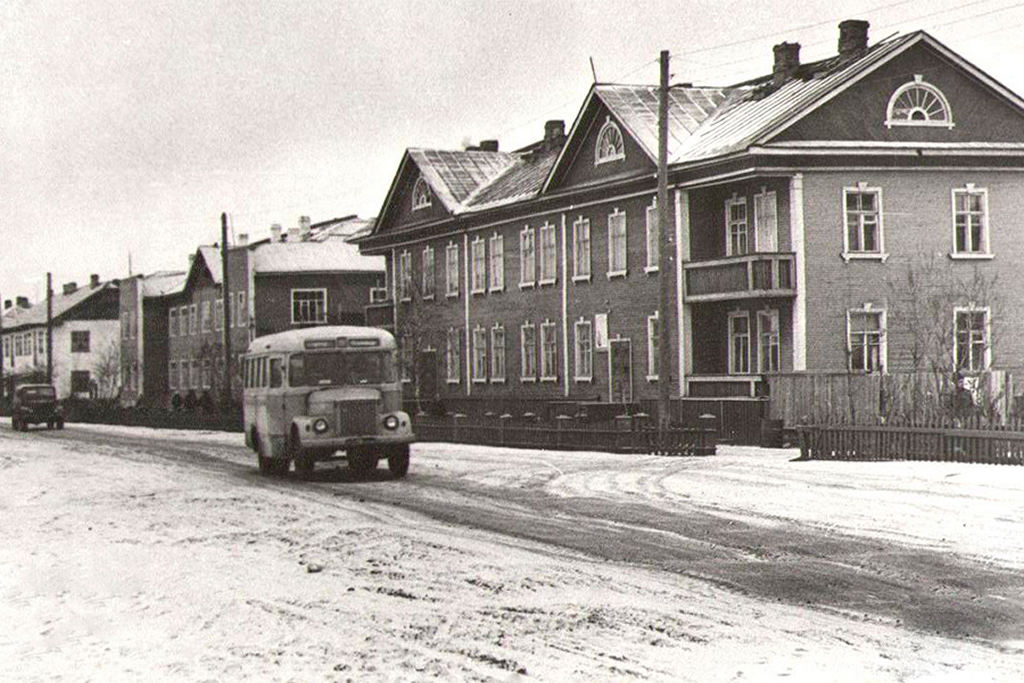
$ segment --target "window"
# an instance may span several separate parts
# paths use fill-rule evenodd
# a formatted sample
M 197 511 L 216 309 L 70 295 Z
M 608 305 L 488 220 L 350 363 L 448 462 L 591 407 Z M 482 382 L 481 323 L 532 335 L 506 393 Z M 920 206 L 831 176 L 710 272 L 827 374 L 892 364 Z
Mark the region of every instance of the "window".
M 988 322 L 989 309 L 985 308 L 956 308 L 954 312 L 955 339 L 954 358 L 956 371 L 978 371 L 986 369 L 989 365 Z
M 458 245 L 454 243 L 450 243 L 446 249 L 446 295 L 449 297 L 457 297 L 459 293 L 459 252 Z
M 884 261 L 883 246 L 883 237 L 881 217 L 881 190 L 877 188 L 869 188 L 862 182 L 855 188 L 844 188 L 844 259 L 863 257 L 876 258 L 881 257 Z
M 627 254 L 626 221 L 625 213 L 616 209 L 608 218 L 608 277 L 623 276 L 627 274 Z
M 754 210 L 755 250 L 761 252 L 778 252 L 777 205 L 776 193 L 763 190 L 760 194 L 754 195 Z
M 19 334 L 14 336 L 14 355 L 15 357 L 23 355 L 23 336 Z
M 888 103 L 885 125 L 889 127 L 896 126 L 936 126 L 951 129 L 954 125 L 948 101 L 940 90 L 931 84 L 924 82 L 921 75 L 915 75 L 914 80 L 903 85 L 895 90 Z
M 424 248 L 422 256 L 421 293 L 423 299 L 433 299 L 435 287 L 435 267 L 434 248 L 429 246 Z
M 660 238 L 658 223 L 658 211 L 656 201 L 646 209 L 646 261 L 645 272 L 656 272 L 659 267 L 659 250 L 660 246 L 659 242 Z
M 749 314 L 744 311 L 730 313 L 728 317 L 729 331 L 729 374 L 748 374 L 750 370 L 750 337 Z
M 420 176 L 415 183 L 412 194 L 412 208 L 414 211 L 429 207 L 431 206 L 431 195 L 426 181 Z
M 177 367 L 177 361 L 170 361 L 168 368 L 168 385 L 170 390 L 176 390 L 178 386 Z
M 268 383 L 270 388 L 278 388 L 283 385 L 282 358 L 271 358 L 268 362 Z
M 196 304 L 191 304 L 188 311 L 189 321 L 189 335 L 195 335 L 198 331 L 198 309 Z
M 579 381 L 590 381 L 593 377 L 593 348 L 592 323 L 588 320 L 581 318 L 574 324 L 575 340 L 574 348 L 575 372 L 574 380 Z
M 200 388 L 200 363 L 198 359 L 191 359 L 190 364 L 190 386 L 194 389 Z
M 556 281 L 557 273 L 557 255 L 555 226 L 552 224 L 546 224 L 540 227 L 540 284 L 551 284 Z
M 591 273 L 591 247 L 590 220 L 581 216 L 573 224 L 573 258 L 574 270 L 573 277 L 574 281 L 589 281 Z
M 953 216 L 953 257 L 985 256 L 990 255 L 988 236 L 988 212 L 987 189 L 975 189 L 972 184 L 968 184 L 965 189 L 953 189 L 952 194 Z
M 208 357 L 202 360 L 202 385 L 204 389 L 209 389 L 212 384 L 212 370 L 211 361 Z
M 236 310 L 238 318 L 237 322 L 238 326 L 243 327 L 248 326 L 248 312 L 246 306 L 246 295 L 244 291 L 240 291 L 236 293 L 237 299 L 237 306 Z
M 726 255 L 733 256 L 746 254 L 750 252 L 746 197 L 738 198 L 734 197 L 726 202 L 725 206 L 726 222 Z
M 546 320 L 541 326 L 540 335 L 541 352 L 540 377 L 541 381 L 557 381 L 557 336 L 555 323 Z
M 780 372 L 780 343 L 779 314 L 777 309 L 770 309 L 757 312 L 758 338 L 758 372 L 762 374 Z
M 46 352 L 46 332 L 43 330 L 38 330 L 36 333 L 36 354 L 40 356 L 45 356 Z
M 608 117 L 599 132 L 597 138 L 597 142 L 595 156 L 595 164 L 599 164 L 622 159 L 624 158 L 624 145 L 621 132 L 617 125 Z
M 477 237 L 471 243 L 471 289 L 472 293 L 482 293 L 486 291 L 486 269 L 487 265 L 486 258 L 485 242 L 483 238 Z
M 25 342 L 24 340 L 25 348 L 25 355 L 33 355 L 33 334 L 30 332 L 25 334 Z
M 169 331 L 168 333 L 171 338 L 177 335 L 177 330 L 178 318 L 177 309 L 171 308 L 169 311 Z
M 88 393 L 90 392 L 91 384 L 91 379 L 89 371 L 76 370 L 71 372 L 71 392 L 75 394 Z
M 456 328 L 449 328 L 446 340 L 446 374 L 448 383 L 457 384 L 460 380 L 460 331 Z
M 535 381 L 537 376 L 537 361 L 536 328 L 532 323 L 526 322 L 520 327 L 521 335 L 521 355 L 520 376 L 522 381 Z
M 187 389 L 189 385 L 189 377 L 188 360 L 181 360 L 179 363 L 179 389 Z
M 190 334 L 189 327 L 189 306 L 182 306 L 179 310 L 179 336 L 185 336 Z
M 411 299 L 412 289 L 412 273 L 411 254 L 407 249 L 399 254 L 397 278 L 398 298 L 401 301 L 407 301 Z
M 851 310 L 847 313 L 849 365 L 851 371 L 872 373 L 877 372 L 884 372 L 886 363 L 885 334 L 885 320 L 884 311 L 866 308 Z
M 504 327 L 499 324 L 495 324 L 491 329 L 490 368 L 490 379 L 492 383 L 497 382 L 504 382 L 506 373 L 505 366 L 505 334 Z
M 214 308 L 214 329 L 218 331 L 223 330 L 224 314 L 224 303 L 222 297 L 216 300 Z
M 83 331 L 71 331 L 71 353 L 88 353 L 90 350 L 90 332 L 87 330 Z M 27 349 L 25 353 L 31 353 Z
M 487 334 L 485 328 L 478 326 L 473 330 L 472 341 L 472 376 L 473 382 L 479 383 L 487 381 Z
M 211 302 L 207 301 L 203 301 L 201 305 L 201 332 L 209 332 L 211 328 Z
M 535 282 L 536 272 L 535 230 L 529 227 L 525 227 L 520 233 L 520 287 L 524 287 L 533 286 Z
M 490 257 L 489 261 L 490 265 L 489 273 L 490 281 L 490 291 L 495 292 L 504 290 L 504 265 L 503 242 L 503 236 L 499 234 L 494 234 L 490 239 Z
M 292 324 L 321 324 L 327 322 L 327 289 L 292 289 L 291 293 L 292 303 Z
M 647 318 L 647 347 L 648 355 L 647 380 L 656 380 L 659 378 L 660 360 L 660 322 L 658 312 Z

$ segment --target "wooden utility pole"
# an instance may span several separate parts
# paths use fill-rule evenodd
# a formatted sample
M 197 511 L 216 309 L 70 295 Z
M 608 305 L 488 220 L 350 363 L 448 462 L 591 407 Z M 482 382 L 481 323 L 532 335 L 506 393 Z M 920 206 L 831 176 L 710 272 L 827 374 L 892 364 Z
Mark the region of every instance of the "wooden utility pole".
M 222 271 L 222 298 L 224 366 L 222 403 L 226 406 L 230 404 L 232 396 L 232 359 L 230 317 L 231 308 L 230 303 L 228 243 L 227 213 L 221 213 L 221 249 Z
M 47 300 L 46 345 L 47 379 L 47 384 L 53 384 L 53 302 L 52 273 L 48 272 L 46 281 L 47 283 Z
M 659 427 L 666 428 L 670 422 L 671 353 L 670 338 L 670 293 L 674 273 L 672 251 L 673 243 L 669 217 L 667 177 L 668 135 L 669 51 L 663 50 L 660 54 L 660 77 L 658 127 L 657 216 L 659 259 L 658 340 Z
M 6 309 L 2 308 L 2 296 L 0 296 L 0 410 L 2 410 L 5 396 L 4 373 L 4 365 L 6 362 L 7 357 L 6 348 L 3 342 L 3 315 Z

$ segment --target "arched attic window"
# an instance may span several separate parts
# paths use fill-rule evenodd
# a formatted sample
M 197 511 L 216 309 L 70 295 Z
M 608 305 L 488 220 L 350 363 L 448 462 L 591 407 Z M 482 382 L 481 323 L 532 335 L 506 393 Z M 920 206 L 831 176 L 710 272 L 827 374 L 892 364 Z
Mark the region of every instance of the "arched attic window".
M 597 139 L 595 158 L 595 164 L 599 164 L 617 160 L 624 159 L 624 145 L 622 135 L 618 126 L 608 117 L 599 132 Z
M 948 100 L 938 88 L 923 81 L 921 75 L 915 75 L 914 80 L 903 85 L 896 89 L 889 100 L 885 125 L 889 127 L 896 126 L 924 126 L 952 128 L 954 124 Z
M 431 195 L 427 184 L 421 175 L 417 180 L 414 186 L 412 194 L 412 209 L 415 210 L 426 208 L 431 206 Z

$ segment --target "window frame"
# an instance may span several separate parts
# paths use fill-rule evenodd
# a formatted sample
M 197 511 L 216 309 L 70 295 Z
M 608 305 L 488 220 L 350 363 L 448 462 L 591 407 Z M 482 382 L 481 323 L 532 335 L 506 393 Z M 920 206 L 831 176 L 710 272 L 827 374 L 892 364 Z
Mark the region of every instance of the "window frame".
M 744 376 L 752 374 L 751 353 L 751 332 L 749 311 L 732 311 L 728 313 L 728 375 Z M 736 368 L 736 361 L 741 357 L 736 354 L 736 339 L 746 338 L 745 370 Z M 734 331 L 733 320 L 744 319 L 746 323 L 746 334 L 738 334 Z
M 527 225 L 520 232 L 520 278 L 519 285 L 520 289 L 531 288 L 535 286 L 537 278 L 537 270 L 536 229 Z M 530 279 L 525 279 L 528 273 Z
M 991 368 L 992 353 L 991 344 L 991 308 L 987 306 L 980 306 L 969 305 L 953 307 L 953 353 L 952 357 L 955 370 L 967 373 L 977 373 L 984 372 Z M 973 363 L 962 365 L 959 358 L 960 342 L 960 333 L 958 325 L 958 319 L 961 314 L 972 315 L 981 313 L 984 317 L 983 334 L 981 341 L 983 345 L 981 363 L 981 367 L 974 367 Z M 972 339 L 968 343 L 972 361 L 974 357 L 973 347 L 975 343 Z
M 883 308 L 876 308 L 870 305 L 866 305 L 860 308 L 851 308 L 846 311 L 846 346 L 848 359 L 847 364 L 848 371 L 852 373 L 876 374 L 885 374 L 888 368 L 887 351 L 887 311 Z M 854 357 L 853 328 L 852 321 L 854 315 L 877 316 L 878 320 L 877 340 L 878 354 L 878 369 L 871 369 L 864 367 L 857 368 L 853 366 Z M 868 341 L 868 330 L 855 332 L 865 336 L 862 344 L 865 366 L 872 346 Z
M 424 247 L 421 256 L 421 300 L 433 300 L 435 291 L 436 281 L 435 251 L 433 246 L 428 245 Z
M 544 382 L 558 382 L 558 348 L 557 325 L 548 318 L 540 324 L 539 344 L 540 348 L 539 359 L 539 381 Z M 548 359 L 548 353 L 549 347 L 553 352 L 550 361 Z
M 189 335 L 193 336 L 199 333 L 199 325 L 198 304 L 193 303 L 188 306 L 189 328 Z
M 486 383 L 488 379 L 488 359 L 487 331 L 482 325 L 478 325 L 473 328 L 471 339 L 472 343 L 471 354 L 471 364 L 472 382 L 475 384 Z
M 934 127 L 951 129 L 956 127 L 948 100 L 939 88 L 932 84 L 924 81 L 921 74 L 915 74 L 913 80 L 903 84 L 895 89 L 887 103 L 885 124 L 886 128 L 906 126 L 911 127 Z M 915 89 L 922 90 L 935 97 L 945 115 L 944 119 L 902 119 L 897 119 L 893 117 L 895 106 L 899 98 L 906 93 Z M 921 108 L 915 105 L 911 111 Z
M 590 282 L 592 274 L 592 235 L 590 219 L 581 215 L 573 222 L 573 282 Z M 585 254 L 581 252 L 585 246 Z
M 766 308 L 755 312 L 756 321 L 757 347 L 756 353 L 757 357 L 757 374 L 772 374 L 781 372 L 781 330 L 779 309 Z M 766 367 L 764 350 L 764 343 L 766 334 L 769 338 L 768 350 L 774 352 L 775 368 Z M 769 329 L 767 333 L 764 329 L 763 322 L 766 318 L 771 321 L 769 325 L 774 329 Z
M 91 343 L 91 339 L 90 330 L 70 330 L 70 353 L 90 353 Z M 30 347 L 23 346 L 25 355 L 31 355 Z M 31 339 L 30 335 L 27 339 Z
M 594 157 L 596 166 L 607 163 L 625 159 L 625 139 L 619 126 L 612 120 L 610 116 L 607 116 L 605 122 L 599 130 L 596 139 Z M 609 154 L 604 154 L 602 150 L 602 145 L 606 136 L 614 132 L 618 138 L 618 150 Z
M 655 273 L 659 271 L 660 263 L 660 230 L 658 224 L 658 217 L 657 198 L 655 197 L 650 205 L 645 208 L 645 234 L 646 258 L 645 273 Z
M 574 324 L 574 381 L 580 383 L 588 383 L 593 381 L 594 372 L 593 353 L 594 355 L 593 322 L 581 316 Z M 585 334 L 581 336 L 581 328 L 586 329 Z
M 844 187 L 842 191 L 842 202 L 841 206 L 843 221 L 843 248 L 842 257 L 847 263 L 851 260 L 878 260 L 885 263 L 889 255 L 885 250 L 884 212 L 883 205 L 883 192 L 881 187 L 871 186 L 864 182 L 860 182 L 855 186 Z M 849 241 L 850 226 L 849 221 L 849 212 L 847 208 L 847 201 L 849 193 L 862 194 L 876 194 L 877 234 L 877 251 L 851 251 Z M 862 246 L 864 241 L 863 222 L 858 218 L 859 240 Z M 858 210 L 858 215 L 864 215 L 864 212 Z
M 205 333 L 211 331 L 211 303 L 208 299 L 201 302 L 200 311 L 200 332 Z
M 481 236 L 478 235 L 470 241 L 470 290 L 471 294 L 484 294 L 487 290 L 487 276 L 488 264 L 486 246 L 486 240 Z
M 608 216 L 607 222 L 608 252 L 608 268 L 607 275 L 608 279 L 628 276 L 628 230 L 626 213 L 616 206 Z M 615 248 L 621 241 L 622 259 L 621 268 L 614 268 L 616 261 Z M 621 220 L 621 236 L 618 235 L 614 226 Z
M 504 326 L 496 322 L 490 329 L 490 383 L 505 383 L 507 371 L 506 362 L 506 339 Z M 500 345 L 498 342 L 500 337 Z
M 405 302 L 412 300 L 412 289 L 413 279 L 411 253 L 409 249 L 405 249 L 398 254 L 398 271 L 396 281 L 398 289 L 398 300 Z
M 546 222 L 538 228 L 540 245 L 539 252 L 539 274 L 538 285 L 543 286 L 556 284 L 558 276 L 558 251 L 556 227 L 554 223 Z M 550 257 L 548 257 L 548 239 L 550 235 Z M 548 272 L 550 264 L 550 275 Z
M 647 316 L 647 353 L 648 357 L 646 379 L 649 381 L 658 381 L 660 377 L 660 317 L 659 312 L 655 311 L 653 315 Z
M 289 297 L 291 314 L 291 325 L 324 325 L 328 324 L 328 309 L 329 305 L 327 288 L 291 288 Z M 297 293 L 321 293 L 323 298 L 322 305 L 322 318 L 318 320 L 297 320 L 295 316 L 295 311 L 296 301 L 295 297 Z
M 537 381 L 538 375 L 537 338 L 538 340 L 536 325 L 529 320 L 520 325 L 520 381 L 523 383 L 532 383 Z M 527 331 L 529 331 L 531 338 L 530 343 L 527 345 Z M 532 369 L 531 373 L 527 375 L 527 369 Z
M 446 383 L 454 385 L 460 384 L 461 378 L 461 330 L 456 327 L 449 327 L 446 336 L 445 361 Z
M 988 189 L 976 187 L 973 183 L 968 183 L 961 187 L 951 188 L 951 216 L 952 240 L 949 258 L 959 260 L 985 260 L 994 258 L 990 242 Z M 976 251 L 969 250 L 965 251 L 958 251 L 958 224 L 957 219 L 959 215 L 974 216 L 975 212 L 970 211 L 969 206 L 967 212 L 959 212 L 957 206 L 957 199 L 959 195 L 979 195 L 981 199 L 981 238 L 984 249 Z M 970 229 L 969 223 L 966 229 Z
M 177 307 L 170 307 L 168 310 L 168 337 L 177 337 L 178 317 Z
M 750 216 L 747 204 L 747 197 L 735 195 L 725 201 L 724 207 L 726 256 L 740 256 L 752 253 L 750 233 Z M 732 216 L 732 207 L 743 207 L 743 220 L 734 220 Z M 742 238 L 742 250 L 738 249 L 740 238 Z M 734 229 L 736 238 L 734 241 Z
M 504 279 L 504 253 L 503 234 L 496 232 L 489 239 L 489 251 L 487 259 L 488 267 L 488 276 L 489 284 L 488 291 L 493 293 L 503 291 L 505 286 Z
M 412 211 L 415 212 L 432 206 L 432 200 L 429 185 L 421 175 L 415 181 L 411 195 L 411 199 Z
M 459 295 L 459 289 L 460 285 L 459 278 L 459 246 L 456 242 L 452 241 L 447 244 L 445 253 L 446 257 L 446 298 L 457 298 Z
M 754 245 L 753 252 L 758 253 L 778 253 L 779 232 L 778 227 L 778 200 L 776 191 L 763 188 L 761 192 L 753 195 L 753 221 Z M 771 214 L 772 224 L 770 234 L 773 242 L 769 250 L 766 245 L 761 244 L 761 232 L 766 229 L 762 224 L 766 217 L 764 210 L 764 206 L 772 206 Z

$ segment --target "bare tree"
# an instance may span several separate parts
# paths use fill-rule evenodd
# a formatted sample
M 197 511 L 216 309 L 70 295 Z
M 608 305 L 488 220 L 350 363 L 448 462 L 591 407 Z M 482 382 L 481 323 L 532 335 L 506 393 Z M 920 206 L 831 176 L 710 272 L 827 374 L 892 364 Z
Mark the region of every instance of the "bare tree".
M 118 341 L 114 341 L 101 350 L 93 367 L 93 373 L 96 383 L 96 397 L 103 399 L 115 398 L 118 394 L 120 387 L 121 366 L 120 361 L 120 349 Z

